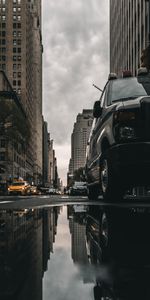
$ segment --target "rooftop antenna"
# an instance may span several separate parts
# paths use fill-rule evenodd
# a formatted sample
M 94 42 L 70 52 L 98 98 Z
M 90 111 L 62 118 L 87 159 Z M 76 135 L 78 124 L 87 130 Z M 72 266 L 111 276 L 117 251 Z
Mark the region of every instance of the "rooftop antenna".
M 103 92 L 103 90 L 94 84 L 93 85 L 94 87 L 102 92 Z

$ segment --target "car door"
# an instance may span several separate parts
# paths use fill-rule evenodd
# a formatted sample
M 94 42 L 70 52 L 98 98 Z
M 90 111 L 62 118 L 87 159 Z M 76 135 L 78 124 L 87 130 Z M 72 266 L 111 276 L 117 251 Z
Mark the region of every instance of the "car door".
M 94 122 L 93 120 L 94 124 L 95 125 L 92 132 L 90 143 L 90 150 L 89 167 L 89 171 L 90 181 L 97 183 L 99 182 L 99 157 L 100 155 L 99 150 L 97 146 L 97 141 L 99 137 L 101 126 L 101 125 L 103 121 L 103 114 L 102 112 L 102 116 L 96 119 L 95 117 Z M 107 97 L 107 83 L 100 98 L 100 106 L 103 107 L 105 106 L 105 102 Z

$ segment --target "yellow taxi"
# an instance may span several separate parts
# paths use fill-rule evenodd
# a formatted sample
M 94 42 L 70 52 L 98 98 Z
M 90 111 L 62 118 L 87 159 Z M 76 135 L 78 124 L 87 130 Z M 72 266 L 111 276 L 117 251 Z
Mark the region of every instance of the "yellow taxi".
M 8 188 L 8 194 L 11 195 L 19 194 L 22 195 L 26 195 L 30 194 L 30 187 L 31 187 L 29 183 L 26 181 L 16 181 L 12 183 Z

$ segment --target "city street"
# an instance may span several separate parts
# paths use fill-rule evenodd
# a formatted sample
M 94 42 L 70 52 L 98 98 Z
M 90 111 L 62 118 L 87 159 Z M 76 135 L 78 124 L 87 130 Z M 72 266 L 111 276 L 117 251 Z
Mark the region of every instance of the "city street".
M 107 0 L 103 1 L 35 0 L 0 0 L 0 300 L 150 300 L 150 0 Z

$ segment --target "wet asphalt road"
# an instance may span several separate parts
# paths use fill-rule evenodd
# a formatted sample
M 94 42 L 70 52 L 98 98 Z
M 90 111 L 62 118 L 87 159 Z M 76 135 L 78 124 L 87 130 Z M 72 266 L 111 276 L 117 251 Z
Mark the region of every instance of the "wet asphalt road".
M 87 197 L 49 196 L 42 196 L 20 197 L 0 197 L 0 300 L 74 300 L 78 299 L 85 300 L 135 300 L 150 300 L 150 198 L 129 198 L 118 202 L 104 203 L 101 197 L 98 201 L 89 202 Z
M 82 203 L 90 205 L 109 206 L 119 206 L 123 207 L 138 206 L 142 206 L 149 207 L 150 205 L 150 197 L 133 197 L 129 196 L 123 199 L 120 199 L 120 201 L 115 201 L 115 199 L 112 199 L 111 202 L 104 202 L 102 196 L 99 196 L 99 199 L 95 201 L 96 200 L 89 201 L 87 196 L 75 196 L 59 195 L 61 196 L 56 195 L 52 196 L 53 195 L 36 195 L 34 196 L 0 196 L 0 209 L 13 209 L 34 208 L 42 208 L 46 207 L 53 206 L 77 203 Z

